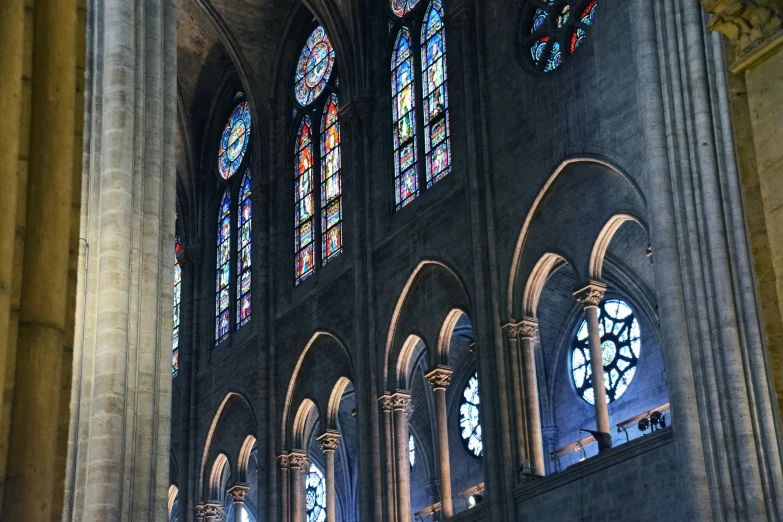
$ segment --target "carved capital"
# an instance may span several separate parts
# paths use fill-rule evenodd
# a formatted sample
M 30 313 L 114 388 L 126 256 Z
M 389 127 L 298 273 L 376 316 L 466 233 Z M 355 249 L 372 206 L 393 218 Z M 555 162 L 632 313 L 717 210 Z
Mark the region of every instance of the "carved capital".
M 606 291 L 606 285 L 597 281 L 590 281 L 589 283 L 580 289 L 575 291 L 574 295 L 579 303 L 585 308 L 594 307 L 598 307 L 604 296 Z
M 378 399 L 382 409 L 386 413 L 392 412 L 393 407 L 393 402 L 391 394 L 385 394 Z
M 288 469 L 290 465 L 290 455 L 286 452 L 284 452 L 279 455 L 278 460 L 279 460 L 281 469 Z
M 317 438 L 321 451 L 325 453 L 329 451 L 334 452 L 338 447 L 341 436 L 340 432 L 333 430 L 328 430 Z
M 289 464 L 291 469 L 301 469 L 306 467 L 306 462 L 307 455 L 303 452 L 293 452 L 289 454 Z
M 232 487 L 228 491 L 228 493 L 232 498 L 235 503 L 239 503 L 244 502 L 247 496 L 249 489 L 250 485 L 246 483 L 238 483 Z
M 407 413 L 409 410 L 411 402 L 411 397 L 409 393 L 405 391 L 399 391 L 391 396 L 393 411 L 402 411 Z
M 724 35 L 734 45 L 735 61 L 730 68 L 732 72 L 736 73 L 740 72 L 778 47 L 783 43 L 783 3 L 778 0 L 704 0 L 705 9 L 713 15 L 708 23 L 708 28 Z
M 205 520 L 212 521 L 222 521 L 224 516 L 224 510 L 222 506 L 219 502 L 209 502 L 204 505 L 204 514 Z
M 426 379 L 431 383 L 433 390 L 445 389 L 449 386 L 451 377 L 454 371 L 449 367 L 441 365 L 438 365 L 437 367 L 425 375 Z
M 340 118 L 350 125 L 355 126 L 369 123 L 371 117 L 372 101 L 371 95 L 367 94 L 363 94 L 355 96 L 341 106 L 339 112 Z
M 199 521 L 203 521 L 205 516 L 205 508 L 204 504 L 199 504 L 193 507 L 196 520 Z
M 531 318 L 525 318 L 518 324 L 519 332 L 519 337 L 522 339 L 535 339 L 538 329 L 538 320 Z

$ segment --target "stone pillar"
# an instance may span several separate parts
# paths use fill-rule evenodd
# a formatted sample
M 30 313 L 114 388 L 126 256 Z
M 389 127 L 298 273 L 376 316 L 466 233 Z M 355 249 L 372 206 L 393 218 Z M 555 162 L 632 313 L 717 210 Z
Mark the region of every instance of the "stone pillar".
M 282 502 L 281 500 L 282 508 L 282 522 L 289 522 L 291 510 L 290 501 L 290 457 L 288 453 L 284 452 L 279 457 L 281 473 L 281 484 Z
M 425 376 L 432 386 L 436 413 L 436 428 L 438 444 L 438 454 L 441 488 L 441 511 L 446 518 L 451 517 L 453 513 L 448 436 L 448 430 L 446 396 L 446 388 L 448 387 L 453 370 L 446 366 L 439 365 Z
M 238 483 L 228 490 L 228 493 L 231 497 L 233 501 L 233 522 L 242 522 L 242 514 L 244 510 L 244 503 L 248 493 L 250 485 L 246 483 Z
M 515 465 L 518 470 L 530 461 L 526 413 L 524 406 L 525 402 L 523 390 L 524 377 L 519 345 L 519 325 L 512 321 L 503 327 L 506 334 L 508 345 L 507 351 L 510 357 L 511 382 L 513 397 L 513 413 L 515 417 L 516 458 Z
M 336 522 L 336 505 L 335 482 L 335 452 L 338 446 L 341 434 L 333 430 L 328 430 L 318 438 L 319 445 L 325 456 L 326 464 L 326 522 Z
M 211 501 L 204 505 L 204 522 L 224 522 L 225 512 L 220 502 Z
M 305 522 L 305 517 L 306 513 L 305 509 L 304 482 L 307 472 L 307 467 L 306 454 L 302 452 L 293 452 L 289 455 L 290 471 L 290 511 L 291 515 L 290 522 Z
M 533 475 L 543 476 L 545 472 L 541 424 L 541 417 L 535 353 L 535 341 L 538 325 L 537 319 L 527 318 L 519 324 L 519 334 L 521 345 L 522 364 L 524 373 L 524 390 L 525 410 L 527 422 L 527 436 L 531 471 Z
M 392 402 L 394 422 L 395 455 L 398 504 L 397 508 L 398 516 L 398 522 L 411 522 L 412 512 L 410 490 L 410 469 L 408 447 L 409 430 L 408 425 L 408 414 L 411 399 L 408 391 L 398 391 L 391 396 Z
M 173 264 L 177 119 L 176 96 L 176 4 L 174 0 L 152 0 L 139 4 L 122 0 L 88 0 L 89 17 L 86 128 L 86 162 L 84 166 L 81 235 L 90 247 L 82 257 L 89 275 L 77 292 L 85 304 L 83 332 L 75 340 L 71 438 L 68 465 L 75 471 L 66 475 L 71 507 L 64 515 L 65 521 L 104 522 L 109 520 L 154 521 L 164 520 L 169 482 Z
M 378 399 L 381 406 L 383 416 L 382 418 L 385 441 L 384 450 L 385 448 L 385 467 L 386 473 L 385 482 L 386 486 L 385 491 L 385 496 L 388 522 L 394 522 L 397 520 L 396 474 L 395 472 L 396 464 L 395 450 L 396 446 L 394 438 L 393 407 L 392 394 L 385 394 Z
M 596 281 L 592 281 L 574 293 L 578 301 L 584 308 L 588 329 L 590 356 L 590 362 L 592 370 L 592 385 L 594 392 L 594 402 L 597 431 L 606 434 L 611 437 L 610 431 L 606 391 L 603 376 L 603 362 L 599 329 L 599 307 L 606 290 L 606 285 Z

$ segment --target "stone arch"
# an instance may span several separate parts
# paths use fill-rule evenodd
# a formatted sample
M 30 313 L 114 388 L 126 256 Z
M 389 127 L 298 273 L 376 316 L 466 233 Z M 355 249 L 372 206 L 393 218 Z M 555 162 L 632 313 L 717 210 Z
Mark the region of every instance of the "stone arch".
M 329 407 L 333 393 L 337 385 L 353 382 L 354 366 L 345 344 L 335 334 L 322 330 L 315 332 L 305 346 L 291 374 L 285 400 L 281 427 L 282 447 L 287 448 L 289 444 L 295 442 L 296 425 L 297 421 L 295 415 L 299 415 L 299 410 L 294 411 L 294 407 L 300 408 L 303 401 L 308 400 L 317 406 L 318 417 L 325 420 L 329 418 Z M 324 405 L 328 409 L 321 409 Z M 336 403 L 339 405 L 339 396 Z
M 167 512 L 168 520 L 171 520 L 172 511 L 174 504 L 178 497 L 178 490 L 177 485 L 171 484 L 169 488 L 168 494 L 167 507 Z
M 256 444 L 256 438 L 252 435 L 248 435 L 242 445 L 237 460 L 237 479 L 242 482 L 247 482 L 247 473 L 250 456 Z
M 523 305 L 522 309 L 524 317 L 536 318 L 538 303 L 545 285 L 551 274 L 558 270 L 562 266 L 569 264 L 563 256 L 552 253 L 545 253 L 536 264 L 526 282 L 523 297 Z
M 400 389 L 409 389 L 410 385 L 411 376 L 417 363 L 423 352 L 427 351 L 426 345 L 419 335 L 414 334 L 410 334 L 404 343 L 397 361 L 396 372 L 396 381 Z
M 614 215 L 606 222 L 594 244 L 589 263 L 590 265 L 590 278 L 594 280 L 601 280 L 604 259 L 608 248 L 615 234 L 624 223 L 631 221 L 635 222 L 647 232 L 647 226 L 641 219 L 629 213 L 619 213 Z
M 338 416 L 340 404 L 344 393 L 348 386 L 352 384 L 348 378 L 344 377 L 340 377 L 334 387 L 330 396 L 327 409 L 326 428 L 331 429 L 337 429 Z
M 521 316 L 529 308 L 520 297 L 524 295 L 527 283 L 535 265 L 546 252 L 555 253 L 567 260 L 577 275 L 577 280 L 585 280 L 589 278 L 590 255 L 596 238 L 601 235 L 601 229 L 611 216 L 620 214 L 634 216 L 646 215 L 646 200 L 642 191 L 635 181 L 617 165 L 606 158 L 590 155 L 580 155 L 567 158 L 558 165 L 539 191 L 523 223 L 515 246 L 510 269 L 506 304 L 508 317 Z M 576 194 L 584 208 L 564 211 L 557 206 L 574 200 Z M 554 227 L 566 232 L 560 235 L 551 235 L 550 230 Z M 574 212 L 581 212 L 586 215 L 575 218 Z
M 224 453 L 219 453 L 213 463 L 210 474 L 209 485 L 209 500 L 222 500 L 222 496 L 225 492 L 221 486 L 225 477 L 223 476 L 226 472 L 230 474 L 232 469 L 228 456 Z
M 292 441 L 294 448 L 306 451 L 309 447 L 309 442 L 312 435 L 311 431 L 315 420 L 318 416 L 318 408 L 314 402 L 310 399 L 304 399 L 299 406 L 295 415 L 292 428 Z
M 428 365 L 433 366 L 440 363 L 446 364 L 448 351 L 443 351 L 441 339 L 443 335 L 442 331 L 449 318 L 458 310 L 460 314 L 471 309 L 468 290 L 459 274 L 444 262 L 433 260 L 423 260 L 416 266 L 403 287 L 391 316 L 382 366 L 383 379 L 380 384 L 389 390 L 402 388 L 406 381 L 400 370 L 408 368 L 412 355 L 417 344 L 413 342 L 412 336 L 421 341 L 429 358 Z M 434 352 L 428 347 L 436 347 Z
M 255 433 L 257 429 L 257 423 L 255 414 L 249 402 L 242 394 L 233 391 L 228 392 L 218 407 L 208 430 L 202 454 L 197 494 L 202 500 L 209 493 L 208 488 L 209 484 L 205 482 L 207 464 L 211 459 L 216 459 L 219 453 L 232 454 L 238 454 L 242 441 L 222 440 L 222 427 L 227 424 L 231 424 L 233 429 L 240 425 L 239 433 Z M 227 422 L 227 418 L 231 418 L 231 422 Z

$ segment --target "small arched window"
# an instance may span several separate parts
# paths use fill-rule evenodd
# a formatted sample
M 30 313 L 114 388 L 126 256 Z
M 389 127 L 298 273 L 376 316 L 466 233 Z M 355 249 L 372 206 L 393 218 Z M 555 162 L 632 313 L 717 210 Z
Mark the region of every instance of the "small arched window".
M 530 0 L 528 14 L 529 33 L 523 40 L 523 47 L 529 51 L 529 58 L 534 69 L 539 71 L 550 72 L 557 68 L 582 45 L 587 35 L 588 28 L 593 25 L 597 0 Z
M 338 80 L 335 73 L 335 53 L 325 29 L 318 25 L 311 33 L 302 49 L 294 77 L 294 117 L 298 125 L 294 148 L 295 185 L 294 190 L 294 201 L 295 285 L 299 284 L 314 273 L 317 266 L 324 266 L 342 252 L 343 242 L 341 138 L 339 116 Z M 316 197 L 315 188 L 320 188 L 320 197 Z M 320 187 L 315 187 L 319 173 L 320 177 Z
M 603 362 L 603 377 L 608 404 L 618 399 L 624 394 L 635 375 L 641 350 L 640 328 L 637 320 L 630 306 L 622 300 L 613 299 L 602 302 L 599 311 L 599 331 L 601 338 L 601 347 Z M 572 381 L 578 395 L 589 404 L 594 404 L 594 391 L 592 387 L 592 368 L 590 362 L 590 354 L 587 322 L 583 319 L 575 335 L 571 357 L 571 369 Z
M 480 458 L 483 454 L 482 429 L 479 414 L 479 405 L 480 401 L 478 372 L 476 372 L 469 379 L 463 390 L 460 406 L 460 432 L 461 438 L 466 449 L 473 457 Z
M 215 346 L 219 344 L 229 336 L 229 298 L 231 238 L 231 222 L 230 195 L 228 189 L 225 189 L 219 208 L 218 215 L 217 245 L 216 304 Z
M 305 498 L 307 522 L 324 522 L 326 519 L 326 492 L 324 475 L 315 464 L 311 464 L 309 471 L 306 478 L 306 485 Z
M 422 187 L 426 190 L 451 171 L 450 131 L 447 78 L 446 41 L 442 0 L 431 0 L 429 4 L 419 4 L 417 0 L 392 0 L 391 6 L 400 26 L 396 34 L 391 61 L 391 77 L 395 180 L 395 201 L 397 211 L 421 194 Z M 421 82 L 422 105 L 417 105 L 417 81 Z M 416 122 L 423 122 L 423 136 L 419 135 Z M 413 58 L 416 51 L 421 53 L 420 63 Z M 420 37 L 418 42 L 414 42 L 413 35 L 419 30 Z M 420 160 L 424 162 L 423 174 L 418 167 Z M 423 157 L 418 156 L 423 149 Z
M 181 298 L 181 267 L 178 258 L 181 248 L 180 236 L 176 236 L 175 243 L 174 285 L 173 294 L 173 336 L 172 359 L 172 377 L 176 377 L 179 369 L 179 342 L 180 320 Z

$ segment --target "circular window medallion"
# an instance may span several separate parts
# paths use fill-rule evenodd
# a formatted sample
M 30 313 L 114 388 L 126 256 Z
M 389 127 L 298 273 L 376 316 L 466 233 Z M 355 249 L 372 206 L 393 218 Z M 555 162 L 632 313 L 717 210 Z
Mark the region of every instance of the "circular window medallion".
M 468 381 L 463 391 L 463 396 L 460 405 L 460 420 L 461 438 L 465 447 L 471 455 L 477 458 L 482 457 L 483 453 L 482 430 L 479 415 L 479 404 L 480 400 L 479 389 L 478 372 L 476 372 Z
M 640 330 L 638 322 L 630 306 L 622 300 L 607 300 L 601 304 L 599 314 L 599 331 L 601 338 L 603 377 L 608 403 L 620 398 L 624 394 L 635 375 L 641 348 Z M 592 371 L 590 363 L 590 355 L 587 322 L 583 320 L 575 336 L 571 358 L 571 370 L 572 380 L 578 395 L 590 404 L 594 404 L 594 391 L 592 387 Z
M 220 175 L 224 179 L 228 179 L 239 169 L 247 149 L 250 137 L 251 125 L 251 116 L 248 102 L 241 102 L 232 112 L 222 134 L 219 147 L 218 167 Z
M 588 31 L 594 21 L 597 0 L 530 0 L 527 17 L 528 21 L 522 41 L 523 47 L 529 55 L 530 63 L 534 70 L 548 72 L 555 70 L 584 43 Z
M 326 499 L 325 482 L 323 473 L 312 463 L 306 478 L 306 486 L 305 499 L 307 522 L 324 522 L 326 519 Z
M 307 106 L 315 100 L 323 91 L 331 75 L 335 59 L 334 52 L 328 37 L 323 27 L 319 26 L 311 34 L 301 52 L 295 75 L 295 93 L 297 101 L 303 106 Z

